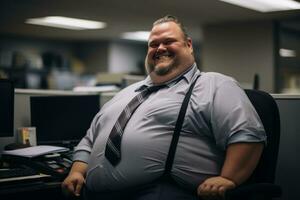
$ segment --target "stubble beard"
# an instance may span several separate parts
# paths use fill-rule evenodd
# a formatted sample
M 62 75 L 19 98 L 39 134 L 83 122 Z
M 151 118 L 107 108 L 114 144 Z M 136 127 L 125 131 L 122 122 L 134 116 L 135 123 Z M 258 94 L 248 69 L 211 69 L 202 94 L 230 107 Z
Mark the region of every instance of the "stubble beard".
M 148 74 L 153 73 L 157 75 L 158 76 L 163 76 L 168 74 L 176 68 L 176 63 L 173 61 L 168 65 L 162 67 L 158 65 L 160 64 L 149 63 L 149 61 L 146 62 L 146 66 L 148 73 Z

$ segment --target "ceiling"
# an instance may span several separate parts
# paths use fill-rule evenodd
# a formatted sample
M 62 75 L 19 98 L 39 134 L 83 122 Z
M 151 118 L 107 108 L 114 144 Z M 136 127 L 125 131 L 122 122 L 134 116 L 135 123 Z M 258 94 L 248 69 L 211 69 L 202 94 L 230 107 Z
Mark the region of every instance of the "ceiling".
M 267 13 L 262 13 L 229 4 L 216 0 L 119 0 L 27 0 L 0 0 L 0 34 L 5 35 L 27 36 L 35 38 L 46 38 L 68 40 L 88 40 L 115 39 L 119 38 L 121 33 L 129 31 L 150 30 L 154 20 L 167 14 L 171 14 L 176 16 L 185 24 L 194 40 L 201 40 L 201 26 L 206 24 L 230 22 L 235 21 L 264 20 L 287 18 L 300 15 L 300 10 L 295 11 Z M 106 29 L 95 30 L 75 31 L 25 24 L 24 21 L 28 18 L 50 16 L 54 16 L 58 15 L 62 16 L 103 21 L 109 24 Z

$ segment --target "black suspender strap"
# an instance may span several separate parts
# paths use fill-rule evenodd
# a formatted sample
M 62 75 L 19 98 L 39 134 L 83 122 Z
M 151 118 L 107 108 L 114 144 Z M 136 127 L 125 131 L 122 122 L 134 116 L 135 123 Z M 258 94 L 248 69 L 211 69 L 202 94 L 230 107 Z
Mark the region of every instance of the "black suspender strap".
M 198 76 L 197 76 L 193 83 L 191 85 L 185 97 L 181 106 L 180 110 L 175 127 L 175 128 L 172 139 L 165 167 L 164 175 L 169 175 L 172 168 L 173 163 L 177 145 L 182 127 L 188 104 L 194 87 L 196 82 L 200 75 Z

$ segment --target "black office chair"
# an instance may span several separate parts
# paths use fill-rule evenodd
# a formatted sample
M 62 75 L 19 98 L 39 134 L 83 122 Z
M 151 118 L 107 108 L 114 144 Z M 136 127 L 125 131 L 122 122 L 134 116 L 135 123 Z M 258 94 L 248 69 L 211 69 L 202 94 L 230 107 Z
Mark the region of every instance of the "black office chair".
M 226 192 L 225 199 L 236 200 L 246 200 L 250 199 L 257 200 L 261 199 L 265 200 L 269 200 L 276 197 L 280 197 L 282 193 L 281 186 L 274 184 L 276 167 L 279 147 L 280 133 L 280 119 L 278 107 L 275 101 L 272 96 L 265 92 L 257 90 L 246 89 L 245 91 L 248 97 L 252 103 L 261 119 L 265 129 L 267 136 L 267 145 L 264 150 L 258 165 L 253 173 L 249 179 L 245 183 L 238 187 L 232 190 Z

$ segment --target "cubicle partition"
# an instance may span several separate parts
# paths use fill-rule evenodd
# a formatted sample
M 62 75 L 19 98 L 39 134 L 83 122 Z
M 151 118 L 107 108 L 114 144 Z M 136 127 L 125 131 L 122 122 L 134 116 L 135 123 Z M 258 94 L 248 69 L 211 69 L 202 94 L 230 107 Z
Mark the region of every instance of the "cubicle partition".
M 300 157 L 298 153 L 300 153 L 300 95 L 294 95 L 274 94 L 273 96 L 278 104 L 281 120 L 281 133 L 279 153 L 277 168 L 276 179 L 277 184 L 281 185 L 283 191 L 282 200 L 300 199 L 299 187 L 300 173 Z

